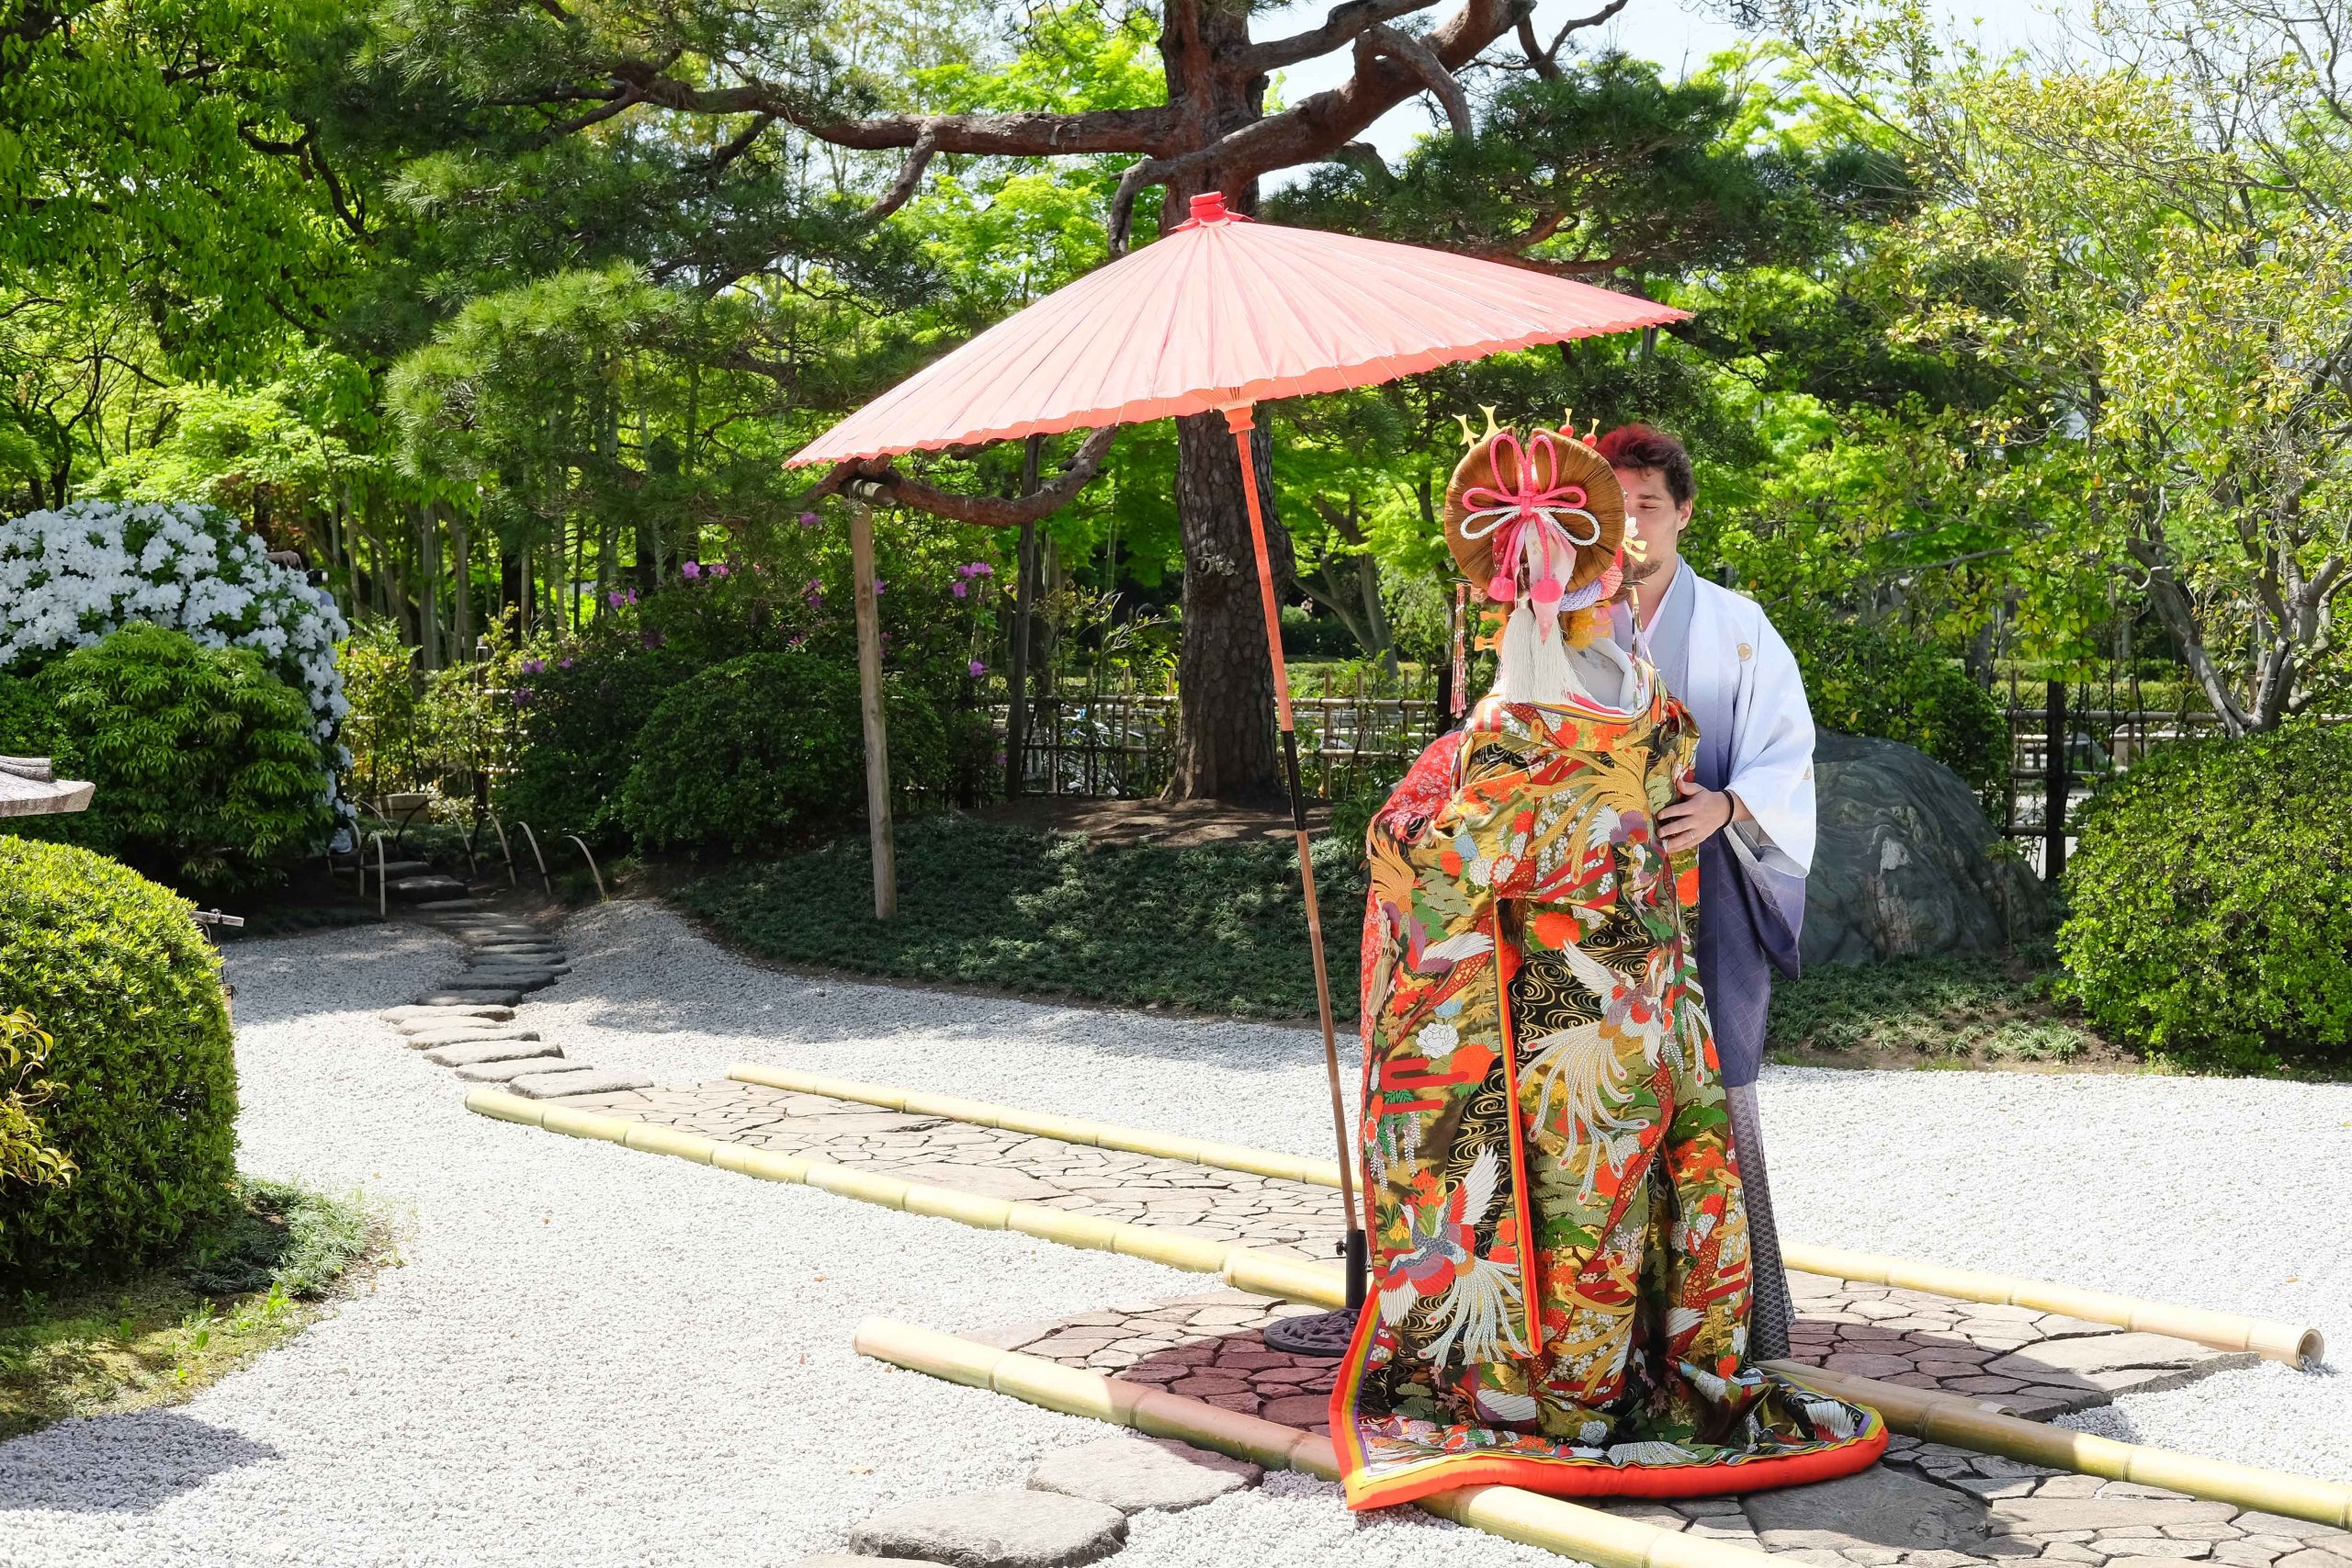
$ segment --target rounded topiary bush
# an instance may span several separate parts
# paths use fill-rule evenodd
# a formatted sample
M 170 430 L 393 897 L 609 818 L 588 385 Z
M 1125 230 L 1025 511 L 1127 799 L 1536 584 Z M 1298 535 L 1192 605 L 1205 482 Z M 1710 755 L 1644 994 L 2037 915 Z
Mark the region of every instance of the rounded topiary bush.
M 183 634 L 135 623 L 45 669 L 36 682 L 52 715 L 51 747 L 59 773 L 96 784 L 96 797 L 84 814 L 25 819 L 21 830 L 98 848 L 179 886 L 232 886 L 261 879 L 278 862 L 317 851 L 333 829 L 327 779 L 302 695 L 271 675 L 255 654 L 242 648 L 203 648 Z
M 864 759 L 857 676 L 853 671 L 808 652 L 752 654 L 706 670 L 681 684 L 661 702 L 637 736 L 636 758 L 621 795 L 620 816 L 639 844 L 650 849 L 722 847 L 741 852 L 779 849 L 819 827 L 862 815 Z M 944 727 L 933 706 L 891 682 L 886 697 L 894 784 L 934 784 L 944 769 L 947 750 Z
M 2129 1042 L 2201 1066 L 2267 1071 L 2285 1061 L 2352 1060 L 2352 730 L 2311 727 L 2236 740 L 2195 740 L 2158 750 L 2098 793 L 2079 817 L 2065 882 L 2071 912 L 2057 938 L 2070 991 L 2097 1023 Z
M 219 1213 L 234 1178 L 236 1080 L 230 1023 L 216 956 L 192 920 L 187 902 L 114 861 L 75 847 L 0 836 L 0 1011 L 27 1009 L 54 1041 L 41 1074 L 58 1086 L 38 1112 L 44 1138 L 72 1159 L 77 1171 L 64 1186 L 0 1185 L 0 1280 L 28 1282 L 75 1272 L 106 1272 L 150 1262 L 167 1253 L 195 1224 Z

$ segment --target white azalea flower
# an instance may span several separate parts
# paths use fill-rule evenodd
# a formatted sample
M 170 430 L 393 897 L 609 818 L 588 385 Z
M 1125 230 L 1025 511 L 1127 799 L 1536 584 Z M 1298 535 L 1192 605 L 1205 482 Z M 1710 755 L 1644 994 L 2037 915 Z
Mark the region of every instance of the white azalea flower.
M 51 659 L 98 642 L 130 621 L 145 620 L 182 632 L 205 647 L 247 646 L 260 653 L 280 677 L 305 694 L 331 769 L 347 765 L 346 754 L 334 743 L 340 719 L 348 712 L 335 660 L 335 647 L 350 631 L 329 595 L 310 586 L 300 572 L 267 562 L 262 544 L 232 516 L 198 504 L 90 501 L 0 520 L 0 666 Z

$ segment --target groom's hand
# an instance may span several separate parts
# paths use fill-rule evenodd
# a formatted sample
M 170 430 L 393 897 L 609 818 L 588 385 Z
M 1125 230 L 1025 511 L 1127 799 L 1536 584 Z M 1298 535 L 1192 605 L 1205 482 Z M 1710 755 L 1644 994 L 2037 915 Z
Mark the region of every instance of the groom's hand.
M 1688 777 L 1678 781 L 1677 787 L 1683 798 L 1661 810 L 1657 818 L 1663 843 L 1669 853 L 1679 854 L 1693 851 L 1733 820 L 1737 802 L 1728 792 L 1710 791 Z

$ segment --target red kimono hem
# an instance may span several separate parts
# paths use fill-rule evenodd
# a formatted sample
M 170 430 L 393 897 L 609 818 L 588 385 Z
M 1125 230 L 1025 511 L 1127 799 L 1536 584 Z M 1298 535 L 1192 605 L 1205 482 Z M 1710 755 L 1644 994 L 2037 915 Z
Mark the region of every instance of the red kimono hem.
M 1415 1462 L 1402 1472 L 1377 1479 L 1364 1478 L 1364 1455 L 1354 1424 L 1354 1397 L 1377 1317 L 1377 1303 L 1366 1302 L 1329 1402 L 1329 1423 L 1347 1508 L 1360 1511 L 1408 1504 L 1436 1494 L 1474 1486 L 1508 1485 L 1548 1495 L 1569 1497 L 1621 1496 L 1662 1499 L 1766 1491 L 1833 1480 L 1863 1471 L 1878 1461 L 1887 1446 L 1888 1430 L 1874 1410 L 1870 1429 L 1829 1447 L 1782 1456 L 1685 1465 L 1611 1465 L 1585 1461 L 1490 1455 L 1434 1458 Z
M 1620 1466 L 1505 1457 L 1443 1459 L 1427 1461 L 1427 1471 L 1374 1482 L 1343 1477 L 1346 1506 L 1352 1510 L 1368 1510 L 1409 1503 L 1432 1495 L 1473 1486 L 1506 1485 L 1548 1495 L 1579 1498 L 1614 1496 L 1664 1499 L 1766 1491 L 1838 1479 L 1868 1468 L 1881 1459 L 1888 1440 L 1884 1427 L 1832 1448 L 1781 1457 L 1688 1466 Z

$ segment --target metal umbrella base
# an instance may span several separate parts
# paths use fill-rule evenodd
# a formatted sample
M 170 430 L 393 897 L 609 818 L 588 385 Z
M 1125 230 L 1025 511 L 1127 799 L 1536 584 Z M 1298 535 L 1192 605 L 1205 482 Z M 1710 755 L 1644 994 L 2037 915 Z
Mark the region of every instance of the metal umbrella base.
M 1269 1348 L 1289 1354 L 1323 1359 L 1340 1359 L 1347 1353 L 1357 1324 L 1358 1313 L 1343 1310 L 1335 1310 L 1314 1314 L 1276 1319 L 1264 1329 L 1262 1337 Z
M 1319 1314 L 1278 1319 L 1266 1326 L 1261 1337 L 1270 1348 L 1291 1354 L 1323 1359 L 1340 1359 L 1347 1353 L 1361 1314 L 1366 1289 L 1367 1237 L 1362 1228 L 1350 1227 L 1344 1244 L 1348 1306 Z

